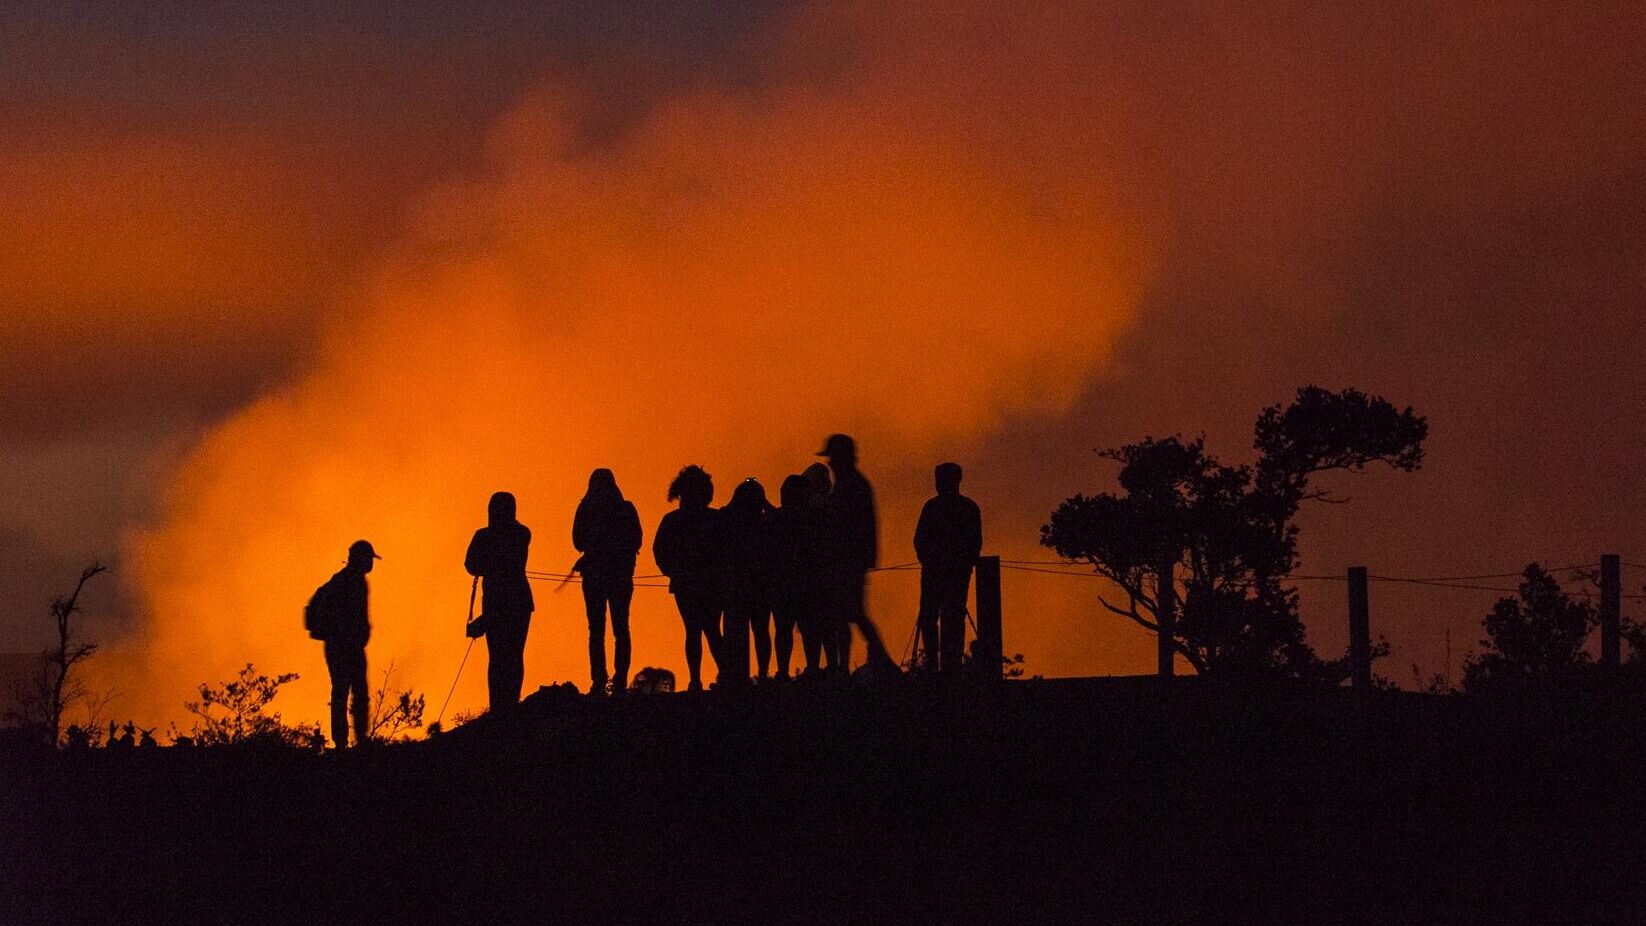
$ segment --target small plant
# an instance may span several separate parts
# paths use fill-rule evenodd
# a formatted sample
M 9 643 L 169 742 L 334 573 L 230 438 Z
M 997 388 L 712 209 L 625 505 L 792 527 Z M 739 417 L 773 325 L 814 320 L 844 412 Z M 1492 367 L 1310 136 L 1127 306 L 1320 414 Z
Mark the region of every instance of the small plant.
M 257 672 L 251 663 L 247 663 L 235 679 L 212 686 L 202 683 L 199 687 L 200 701 L 185 702 L 185 709 L 200 718 L 186 736 L 173 737 L 180 745 L 186 739 L 191 745 L 212 746 L 254 744 L 295 748 L 324 749 L 324 735 L 318 723 L 307 725 L 286 725 L 278 712 L 265 712 L 281 687 L 299 677 L 295 672 L 271 677 Z
M 402 734 L 423 727 L 423 715 L 425 708 L 425 696 L 406 690 L 393 690 L 391 686 L 394 664 L 391 660 L 383 674 L 383 681 L 371 698 L 372 708 L 368 723 L 369 735 L 372 740 L 389 741 L 404 738 Z M 431 725 L 430 732 L 436 732 Z

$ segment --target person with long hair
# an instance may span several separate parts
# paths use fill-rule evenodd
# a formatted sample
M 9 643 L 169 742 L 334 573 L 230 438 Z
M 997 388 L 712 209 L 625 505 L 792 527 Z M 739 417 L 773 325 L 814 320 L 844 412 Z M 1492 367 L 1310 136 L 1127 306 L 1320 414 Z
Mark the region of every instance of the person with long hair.
M 482 613 L 477 630 L 486 637 L 488 652 L 488 685 L 492 714 L 508 713 L 518 704 L 524 678 L 523 654 L 531 616 L 535 607 L 532 592 L 525 574 L 531 531 L 516 518 L 516 499 L 510 492 L 493 493 L 488 504 L 488 525 L 475 532 L 465 558 L 465 570 L 480 579 Z
M 701 667 L 704 639 L 719 671 L 722 665 L 721 636 L 718 627 L 722 611 L 725 582 L 725 558 L 719 511 L 710 507 L 714 492 L 712 477 L 697 465 L 687 465 L 677 475 L 668 489 L 668 500 L 678 502 L 678 507 L 664 516 L 654 536 L 653 555 L 660 570 L 669 580 L 669 591 L 675 598 L 685 629 L 685 652 L 690 678 L 689 691 L 702 691 Z
M 599 468 L 591 472 L 586 493 L 578 505 L 572 529 L 573 546 L 581 555 L 574 571 L 580 575 L 588 628 L 588 646 L 591 680 L 590 695 L 605 694 L 608 683 L 605 655 L 605 640 L 608 609 L 613 639 L 613 673 L 610 678 L 611 694 L 621 694 L 627 687 L 631 653 L 629 618 L 636 558 L 642 542 L 642 529 L 634 504 L 623 497 L 611 469 Z

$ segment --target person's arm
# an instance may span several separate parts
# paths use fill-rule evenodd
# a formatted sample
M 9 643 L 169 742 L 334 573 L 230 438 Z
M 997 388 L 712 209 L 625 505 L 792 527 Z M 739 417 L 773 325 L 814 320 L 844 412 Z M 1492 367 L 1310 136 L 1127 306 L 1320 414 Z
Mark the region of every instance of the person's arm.
M 976 559 L 981 555 L 982 543 L 982 529 L 980 509 L 975 503 L 969 503 L 967 507 L 967 522 L 966 529 L 967 551 L 970 557 L 970 561 L 975 563 Z
M 865 479 L 863 487 L 865 506 L 864 517 L 865 521 L 864 528 L 866 535 L 864 540 L 866 552 L 866 567 L 872 569 L 878 566 L 878 530 L 877 511 L 872 488 Z
M 369 631 L 369 609 L 368 605 L 369 589 L 368 584 L 362 575 L 358 580 L 357 600 L 350 603 L 358 627 Z
M 643 542 L 643 530 L 635 507 L 632 502 L 626 502 L 622 514 L 624 522 L 624 549 L 632 555 L 638 554 Z
M 464 564 L 466 570 L 470 575 L 479 577 L 485 575 L 489 570 L 487 544 L 483 542 L 484 529 L 475 532 L 467 551 Z
M 589 516 L 586 504 L 580 503 L 576 510 L 572 531 L 572 544 L 578 553 L 588 553 L 588 524 Z
M 654 536 L 652 552 L 658 569 L 665 575 L 673 576 L 673 529 L 669 515 L 665 515 Z
M 928 559 L 928 552 L 932 537 L 932 511 L 933 503 L 930 499 L 923 507 L 917 523 L 913 541 L 918 561 L 924 564 Z

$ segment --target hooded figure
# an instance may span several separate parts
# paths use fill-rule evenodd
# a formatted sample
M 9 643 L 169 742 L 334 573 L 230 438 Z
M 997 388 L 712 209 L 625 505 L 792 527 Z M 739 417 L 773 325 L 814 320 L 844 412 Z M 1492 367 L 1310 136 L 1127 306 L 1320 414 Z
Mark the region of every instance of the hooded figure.
M 680 502 L 678 507 L 664 516 L 654 536 L 653 554 L 660 571 L 669 578 L 669 591 L 674 595 L 685 629 L 685 652 L 690 676 L 689 691 L 701 691 L 702 640 L 706 638 L 718 669 L 723 658 L 719 626 L 726 583 L 724 542 L 719 511 L 710 507 L 714 492 L 712 478 L 700 467 L 691 464 L 681 470 L 669 487 L 668 500 Z
M 774 561 L 772 545 L 772 509 L 758 479 L 748 478 L 739 485 L 729 503 L 720 510 L 728 561 L 728 580 L 723 631 L 724 672 L 729 671 L 733 682 L 745 682 L 748 678 L 748 647 L 751 631 L 754 639 L 759 679 L 769 678 L 771 651 L 771 602 Z
M 581 556 L 575 571 L 580 572 L 589 633 L 588 640 L 592 695 L 606 691 L 605 632 L 608 606 L 614 643 L 614 673 L 611 679 L 611 692 L 618 695 L 627 688 L 631 649 L 629 617 L 636 557 L 642 542 L 642 530 L 634 504 L 624 498 L 610 469 L 600 468 L 591 473 L 586 494 L 577 507 L 572 530 L 572 543 Z
M 469 574 L 481 578 L 483 632 L 487 639 L 490 706 L 493 713 L 505 712 L 518 704 L 524 676 L 523 651 L 535 602 L 525 572 L 531 531 L 516 519 L 516 500 L 510 492 L 495 492 L 488 503 L 488 526 L 476 531 L 467 552 L 464 565 Z

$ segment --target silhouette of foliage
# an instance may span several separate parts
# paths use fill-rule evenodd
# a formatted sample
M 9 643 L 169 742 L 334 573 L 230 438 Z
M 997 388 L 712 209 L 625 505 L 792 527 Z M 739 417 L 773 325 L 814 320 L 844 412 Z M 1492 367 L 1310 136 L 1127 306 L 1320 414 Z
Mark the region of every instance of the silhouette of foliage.
M 37 731 L 46 743 L 57 744 L 62 736 L 62 720 L 67 709 L 76 702 L 86 701 L 91 712 L 99 711 L 108 699 L 94 699 L 76 676 L 75 668 L 98 650 L 98 643 L 78 641 L 73 616 L 80 612 L 79 601 L 86 584 L 94 577 L 107 571 L 107 567 L 94 562 L 83 570 L 72 593 L 54 598 L 49 605 L 57 634 L 57 646 L 42 653 L 40 675 L 25 689 L 16 693 L 17 706 L 8 713 L 8 718 Z M 95 717 L 86 726 L 95 725 Z
M 1500 599 L 1483 621 L 1485 652 L 1470 658 L 1465 665 L 1463 688 L 1470 693 L 1568 685 L 1578 682 L 1594 664 L 1583 648 L 1599 622 L 1597 609 L 1584 599 L 1567 596 L 1553 576 L 1535 563 L 1526 566 L 1517 597 Z
M 1203 438 L 1152 438 L 1099 453 L 1121 464 L 1118 494 L 1076 495 L 1061 503 L 1042 530 L 1042 543 L 1068 559 L 1084 560 L 1122 589 L 1124 601 L 1098 598 L 1104 608 L 1159 634 L 1161 578 L 1171 566 L 1176 609 L 1172 645 L 1199 673 L 1229 676 L 1289 676 L 1334 681 L 1347 677 L 1346 660 L 1321 661 L 1308 644 L 1297 611 L 1297 592 L 1284 583 L 1298 563 L 1296 514 L 1303 501 L 1336 501 L 1310 484 L 1314 476 L 1333 470 L 1359 472 L 1377 462 L 1405 472 L 1420 467 L 1427 424 L 1423 417 L 1357 390 L 1329 391 L 1311 386 L 1300 389 L 1291 405 L 1265 408 L 1255 423 L 1256 465 L 1225 466 L 1207 452 Z
M 299 678 L 297 673 L 289 673 L 271 677 L 257 672 L 250 662 L 232 679 L 212 687 L 204 683 L 199 685 L 200 701 L 185 702 L 185 709 L 199 717 L 187 738 L 191 743 L 203 746 L 251 744 L 322 750 L 326 744 L 319 723 L 292 726 L 285 724 L 278 712 L 266 712 L 281 686 Z
M 371 711 L 368 724 L 369 738 L 376 740 L 391 741 L 402 738 L 403 733 L 422 728 L 425 705 L 425 695 L 407 690 L 392 690 L 391 683 L 395 664 L 391 661 L 384 670 L 382 683 L 371 696 Z

